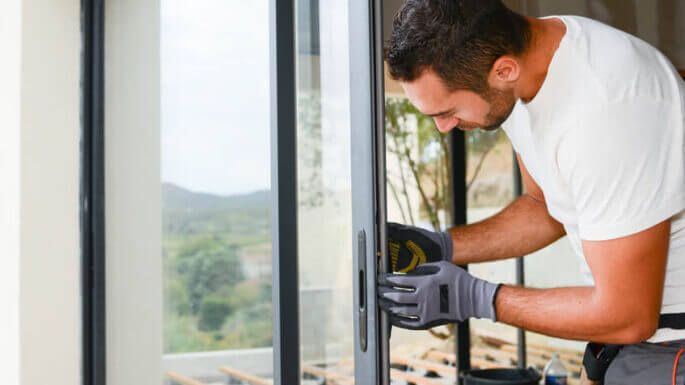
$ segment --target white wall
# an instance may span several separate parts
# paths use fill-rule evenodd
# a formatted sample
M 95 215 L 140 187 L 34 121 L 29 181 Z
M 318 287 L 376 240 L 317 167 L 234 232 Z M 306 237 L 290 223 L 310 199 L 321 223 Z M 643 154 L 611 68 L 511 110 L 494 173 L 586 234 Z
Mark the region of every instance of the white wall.
M 107 333 L 107 383 L 111 385 L 158 384 L 162 382 L 162 346 L 163 318 L 161 235 L 160 133 L 160 5 L 158 0 L 117 0 L 106 2 L 105 45 L 105 104 L 106 229 Z
M 4 384 L 36 385 L 41 384 L 80 384 L 81 345 L 79 212 L 80 70 L 80 2 L 64 0 L 4 0 L 0 12 L 0 85 L 0 179 L 4 182 L 0 190 L 0 243 L 3 247 L 0 270 L 0 304 L 3 314 L 0 326 L 0 368 Z
M 19 384 L 19 354 L 20 350 L 19 327 L 19 266 L 20 260 L 19 227 L 20 180 L 19 169 L 20 119 L 19 103 L 20 91 L 21 37 L 21 11 L 20 0 L 6 0 L 0 13 L 0 50 L 3 54 L 0 63 L 0 134 L 0 180 L 4 181 L 0 189 L 0 244 L 2 248 L 0 259 L 0 305 L 2 309 L 0 320 L 0 371 L 3 375 L 3 382 L 13 385 Z

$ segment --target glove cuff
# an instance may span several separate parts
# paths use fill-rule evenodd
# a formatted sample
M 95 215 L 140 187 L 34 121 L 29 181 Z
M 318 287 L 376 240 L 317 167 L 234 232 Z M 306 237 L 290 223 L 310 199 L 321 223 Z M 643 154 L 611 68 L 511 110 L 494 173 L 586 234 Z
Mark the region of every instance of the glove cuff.
M 494 283 L 484 280 L 476 278 L 474 284 L 474 288 L 473 295 L 475 307 L 474 312 L 474 316 L 477 318 L 482 318 L 489 319 L 492 321 L 496 321 L 495 300 L 497 292 L 501 284 Z
M 451 263 L 453 256 L 453 242 L 451 234 L 449 231 L 443 231 L 439 232 L 441 244 L 441 248 L 443 251 L 442 259 L 446 261 Z

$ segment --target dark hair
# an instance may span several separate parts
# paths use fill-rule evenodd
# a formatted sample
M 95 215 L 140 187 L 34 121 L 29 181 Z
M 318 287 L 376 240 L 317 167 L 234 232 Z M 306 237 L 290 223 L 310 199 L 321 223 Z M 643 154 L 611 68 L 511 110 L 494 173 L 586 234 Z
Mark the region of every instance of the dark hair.
M 390 75 L 396 80 L 411 81 L 417 78 L 423 70 L 429 68 L 435 71 L 445 82 L 449 90 L 466 89 L 481 93 L 488 91 L 487 76 L 495 61 L 505 54 L 520 55 L 526 51 L 530 38 L 530 26 L 525 17 L 510 10 L 499 0 L 407 0 L 394 18 L 392 35 L 386 44 L 385 55 L 389 68 Z

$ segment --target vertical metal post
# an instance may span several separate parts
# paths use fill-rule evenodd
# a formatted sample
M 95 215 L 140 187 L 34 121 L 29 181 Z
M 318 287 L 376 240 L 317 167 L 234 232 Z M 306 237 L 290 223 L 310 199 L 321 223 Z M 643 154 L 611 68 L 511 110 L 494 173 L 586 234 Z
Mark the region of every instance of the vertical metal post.
M 517 331 L 517 359 L 518 367 L 523 368 L 527 367 L 526 344 L 526 339 L 525 330 L 519 328 Z M 516 153 L 513 151 L 513 173 L 514 197 L 519 197 L 522 193 L 523 188 L 520 171 L 516 157 Z M 518 257 L 516 260 L 516 274 L 515 278 L 517 286 L 523 286 L 525 283 L 525 270 L 524 257 Z
M 297 209 L 296 104 L 295 8 L 294 0 L 270 0 L 270 60 L 271 92 L 271 151 L 272 239 L 273 329 L 274 385 L 296 385 L 300 383 L 299 310 L 297 243 Z
M 105 284 L 105 219 L 104 110 L 104 0 L 82 0 L 81 7 L 82 41 L 83 48 L 81 62 L 82 69 L 81 76 L 82 83 L 81 108 L 82 119 L 80 209 L 81 243 L 82 314 L 83 332 L 82 339 L 83 361 L 82 373 L 84 384 L 95 385 L 106 385 L 106 339 Z
M 466 176 L 467 152 L 464 132 L 456 129 L 451 131 L 449 139 L 450 143 L 451 174 L 452 206 L 452 225 L 456 226 L 467 224 L 467 203 Z M 471 369 L 470 342 L 470 325 L 468 320 L 456 324 L 456 365 L 457 375 L 463 371 Z

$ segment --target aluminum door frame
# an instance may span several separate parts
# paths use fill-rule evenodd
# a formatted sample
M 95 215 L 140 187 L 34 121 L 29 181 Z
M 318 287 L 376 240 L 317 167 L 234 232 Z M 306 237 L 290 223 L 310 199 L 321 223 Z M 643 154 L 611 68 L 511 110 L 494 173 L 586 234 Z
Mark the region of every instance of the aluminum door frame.
M 373 383 L 383 385 L 389 385 L 388 323 L 386 315 L 378 310 L 376 303 L 376 278 L 379 271 L 387 271 L 387 253 L 385 227 L 386 219 L 384 102 L 382 40 L 382 0 L 351 0 L 349 4 L 350 73 L 351 153 L 353 235 L 354 296 L 355 378 L 358 384 Z

